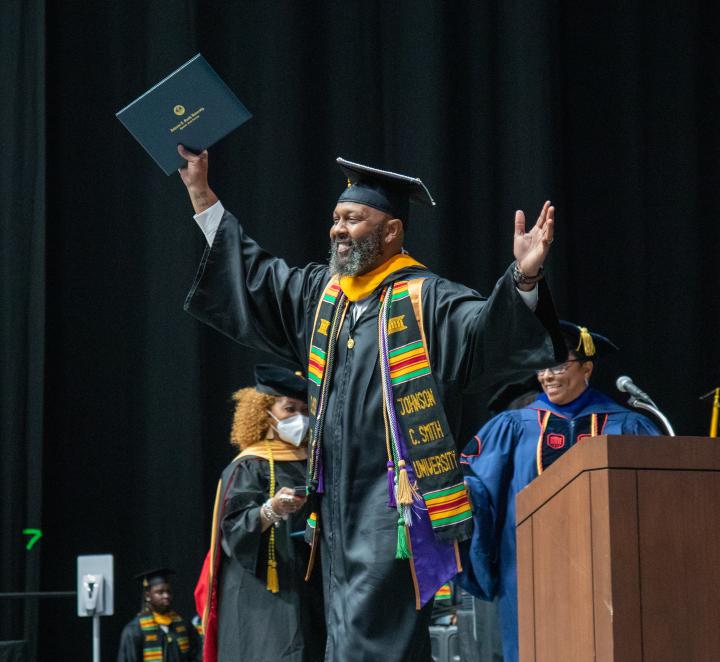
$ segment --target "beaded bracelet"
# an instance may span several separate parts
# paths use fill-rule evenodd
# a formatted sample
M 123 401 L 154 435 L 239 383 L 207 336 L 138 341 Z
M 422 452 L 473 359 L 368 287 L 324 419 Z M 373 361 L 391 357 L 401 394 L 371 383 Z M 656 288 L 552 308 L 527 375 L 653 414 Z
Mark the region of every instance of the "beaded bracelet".
M 265 518 L 268 521 L 272 524 L 274 524 L 278 522 L 282 519 L 282 515 L 278 514 L 272 507 L 271 502 L 271 498 L 261 505 L 261 513 Z

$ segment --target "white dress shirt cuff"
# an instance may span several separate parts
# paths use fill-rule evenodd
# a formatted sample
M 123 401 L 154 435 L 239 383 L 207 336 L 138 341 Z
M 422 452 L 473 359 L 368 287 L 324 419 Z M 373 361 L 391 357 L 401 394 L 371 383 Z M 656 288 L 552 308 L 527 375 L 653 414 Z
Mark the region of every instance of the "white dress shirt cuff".
M 516 288 L 518 293 L 527 306 L 534 312 L 536 308 L 538 303 L 539 294 L 538 296 L 538 288 L 536 284 L 531 291 L 524 291 Z
M 205 236 L 209 247 L 213 245 L 214 238 L 224 213 L 224 208 L 219 200 L 203 212 L 194 215 L 195 220 Z

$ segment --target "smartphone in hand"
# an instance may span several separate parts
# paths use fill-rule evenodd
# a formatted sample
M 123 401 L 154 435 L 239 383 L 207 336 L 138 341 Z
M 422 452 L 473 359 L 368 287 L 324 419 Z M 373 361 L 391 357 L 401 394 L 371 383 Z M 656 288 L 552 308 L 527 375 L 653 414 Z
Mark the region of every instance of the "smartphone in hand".
M 278 498 L 283 502 L 288 503 L 293 503 L 296 498 L 305 498 L 306 494 L 306 489 L 304 485 L 302 486 L 296 486 L 292 488 L 293 494 L 288 494 L 286 493 L 280 494 Z

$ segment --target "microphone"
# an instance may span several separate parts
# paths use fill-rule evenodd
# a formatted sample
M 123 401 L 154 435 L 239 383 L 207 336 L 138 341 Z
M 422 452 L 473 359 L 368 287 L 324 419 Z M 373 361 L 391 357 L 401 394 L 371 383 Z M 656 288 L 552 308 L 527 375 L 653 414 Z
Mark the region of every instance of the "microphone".
M 654 404 L 652 398 L 633 383 L 632 379 L 628 376 L 619 376 L 616 381 L 616 386 L 619 391 L 627 393 L 634 397 Z
M 669 436 L 675 436 L 675 433 L 669 421 L 649 396 L 633 383 L 632 379 L 628 376 L 619 376 L 616 381 L 616 386 L 619 391 L 627 393 L 631 396 L 627 402 L 630 406 L 648 411 L 654 414 L 661 421 Z

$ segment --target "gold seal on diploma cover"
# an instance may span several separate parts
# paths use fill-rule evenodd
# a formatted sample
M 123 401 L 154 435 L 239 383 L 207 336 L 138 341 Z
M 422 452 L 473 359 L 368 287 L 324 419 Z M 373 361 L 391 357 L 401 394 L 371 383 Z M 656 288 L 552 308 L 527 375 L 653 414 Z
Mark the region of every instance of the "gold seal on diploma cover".
M 179 104 L 175 106 L 174 105 L 173 111 L 175 115 L 180 116 L 184 114 L 185 112 L 185 108 L 183 105 Z

